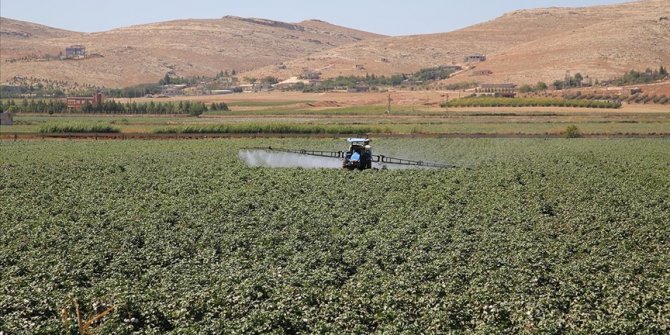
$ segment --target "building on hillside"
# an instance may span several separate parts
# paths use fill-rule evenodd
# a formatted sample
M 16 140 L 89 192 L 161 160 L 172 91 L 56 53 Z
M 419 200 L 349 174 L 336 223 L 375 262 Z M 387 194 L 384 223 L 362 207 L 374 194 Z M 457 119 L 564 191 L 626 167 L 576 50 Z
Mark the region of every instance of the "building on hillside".
M 486 61 L 486 56 L 482 54 L 473 54 L 469 55 L 466 55 L 464 58 L 464 62 L 468 63 L 473 62 L 482 62 Z
M 88 103 L 94 106 L 98 106 L 102 104 L 104 100 L 104 95 L 100 92 L 96 92 L 90 97 L 68 97 L 66 102 L 68 109 L 80 109 Z
M 360 84 L 355 86 L 347 88 L 348 93 L 358 93 L 369 92 L 370 90 L 370 86 Z
M 81 45 L 73 45 L 71 46 L 66 48 L 65 51 L 66 51 L 65 56 L 66 59 L 72 59 L 85 58 L 86 54 L 86 50 L 85 46 Z
M 0 125 L 13 125 L 13 114 L 10 112 L 4 112 L 0 111 Z
M 501 84 L 480 84 L 476 89 L 477 95 L 487 96 L 506 97 L 516 97 L 516 84 L 508 83 L 503 83 Z
M 365 70 L 365 66 L 362 64 L 356 64 L 355 67 L 356 70 L 360 71 Z
M 169 84 L 171 85 L 163 85 L 161 91 L 162 95 L 169 96 L 176 96 L 183 95 L 184 93 L 184 89 L 188 86 L 184 84 L 173 84 L 175 85 Z

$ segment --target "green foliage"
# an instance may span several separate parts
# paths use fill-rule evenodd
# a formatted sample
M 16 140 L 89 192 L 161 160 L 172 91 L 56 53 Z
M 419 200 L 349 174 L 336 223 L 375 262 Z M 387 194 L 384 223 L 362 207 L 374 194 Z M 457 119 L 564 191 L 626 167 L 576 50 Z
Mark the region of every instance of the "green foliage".
M 121 130 L 108 124 L 95 123 L 93 124 L 71 123 L 49 123 L 38 128 L 40 133 L 119 133 Z
M 566 138 L 578 138 L 582 136 L 580 131 L 578 127 L 574 125 L 571 125 L 567 127 L 563 133 L 563 136 Z
M 558 107 L 591 108 L 621 108 L 621 103 L 617 101 L 596 101 L 584 99 L 573 99 L 569 100 L 554 98 L 506 98 L 484 97 L 469 97 L 449 101 L 443 104 L 442 107 Z
M 667 70 L 662 66 L 657 70 L 653 70 L 649 68 L 642 72 L 632 70 L 621 77 L 613 81 L 613 84 L 618 86 L 650 83 L 656 81 L 664 79 L 668 76 Z
M 551 85 L 555 88 L 553 89 L 559 90 L 564 88 L 564 82 L 560 80 L 557 80 Z
M 228 105 L 224 102 L 215 103 L 217 102 L 215 102 L 210 105 L 209 110 L 214 111 L 229 111 L 229 109 Z
M 440 67 L 428 68 L 422 69 L 416 72 L 412 77 L 414 80 L 421 81 L 434 81 L 449 78 L 450 75 L 455 72 L 453 68 L 443 67 L 445 66 L 438 66 Z
M 136 98 L 143 97 L 147 95 L 155 94 L 159 94 L 162 90 L 161 85 L 153 84 L 142 84 L 138 85 L 124 88 L 109 89 L 106 95 L 111 98 Z
M 180 77 L 174 76 L 174 77 L 169 74 L 166 73 L 164 77 L 160 81 L 159 79 L 158 85 L 162 86 L 165 85 L 193 85 L 198 83 L 202 78 L 198 76 L 194 77 Z
M 135 103 L 125 103 L 118 102 L 112 99 L 107 99 L 102 104 L 95 106 L 89 103 L 84 104 L 79 112 L 77 109 L 70 112 L 88 114 L 92 113 L 109 114 L 184 114 L 196 116 L 210 110 L 205 103 L 196 101 L 163 102 Z M 12 104 L 17 106 L 18 110 L 33 113 L 63 113 L 68 111 L 66 103 L 62 100 L 49 99 L 49 100 L 24 99 L 21 104 L 17 104 L 12 100 L 10 100 Z M 228 110 L 227 105 L 223 102 L 212 104 L 218 110 Z
M 464 82 L 448 84 L 442 86 L 443 89 L 450 90 L 464 90 L 477 87 L 478 84 L 474 81 L 469 81 L 471 82 Z
M 399 170 L 352 172 L 343 170 L 247 168 L 237 157 L 239 148 L 266 146 L 342 150 L 342 140 L 222 140 L 192 141 L 22 141 L 1 143 L 0 182 L 0 313 L 3 331 L 9 334 L 66 334 L 62 312 L 76 313 L 70 301 L 78 301 L 85 319 L 108 306 L 117 306 L 110 315 L 92 327 L 94 334 L 537 334 L 665 334 L 670 324 L 669 221 L 670 147 L 668 140 L 456 140 L 452 139 L 400 140 L 374 139 L 378 153 L 408 153 L 408 157 L 471 166 L 471 170 Z
M 447 78 L 455 70 L 442 66 L 422 69 L 411 75 L 406 75 L 378 76 L 373 74 L 364 76 L 339 76 L 335 78 L 330 78 L 325 80 L 318 86 L 307 86 L 303 84 L 294 85 L 290 90 L 298 90 L 308 92 L 319 92 L 328 91 L 336 89 L 345 89 L 352 88 L 363 85 L 373 88 L 388 86 L 394 87 L 401 86 L 406 79 L 410 79 L 416 82 L 422 83 L 435 81 Z M 469 88 L 470 84 L 466 87 Z
M 534 91 L 533 87 L 532 87 L 529 85 L 526 84 L 519 87 L 518 90 L 521 93 L 528 93 Z
M 177 133 L 182 133 L 205 134 L 209 133 L 232 134 L 328 134 L 362 134 L 376 132 L 382 132 L 383 129 L 376 127 L 337 125 L 310 125 L 288 124 L 234 124 L 230 125 L 199 125 L 159 128 L 153 131 L 158 134 Z

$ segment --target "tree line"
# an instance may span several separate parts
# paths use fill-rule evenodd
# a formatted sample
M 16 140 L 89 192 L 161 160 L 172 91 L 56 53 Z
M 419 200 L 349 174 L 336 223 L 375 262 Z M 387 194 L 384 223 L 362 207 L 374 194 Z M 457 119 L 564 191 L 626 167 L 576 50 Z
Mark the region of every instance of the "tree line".
M 207 104 L 200 102 L 183 101 L 175 102 L 159 102 L 139 103 L 135 102 L 123 103 L 112 100 L 107 100 L 103 102 L 95 105 L 88 102 L 83 105 L 80 110 L 73 110 L 77 112 L 91 114 L 91 113 L 110 114 L 176 114 L 199 115 L 208 111 L 229 111 L 228 105 L 223 102 Z M 12 112 L 48 113 L 49 114 L 71 112 L 65 101 L 52 99 L 46 100 L 24 99 L 18 103 L 12 99 L 5 101 L 0 100 L 0 110 L 6 110 Z
M 617 86 L 629 85 L 642 84 L 654 82 L 660 80 L 666 79 L 668 77 L 668 73 L 667 69 L 662 66 L 657 70 L 653 70 L 648 68 L 643 72 L 632 70 L 625 74 L 620 78 L 614 80 L 613 84 Z

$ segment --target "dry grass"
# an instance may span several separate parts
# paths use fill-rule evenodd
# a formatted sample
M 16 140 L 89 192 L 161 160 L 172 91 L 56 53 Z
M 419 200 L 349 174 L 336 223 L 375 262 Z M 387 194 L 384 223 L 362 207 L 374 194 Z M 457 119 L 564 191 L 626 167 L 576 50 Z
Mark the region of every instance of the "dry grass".
M 353 30 L 317 21 L 306 21 L 292 26 L 300 29 L 282 28 L 283 23 L 255 22 L 238 18 L 174 21 L 128 27 L 100 33 L 84 34 L 63 31 L 2 18 L 2 30 L 34 34 L 29 38 L 4 36 L 0 56 L 2 64 L 1 83 L 17 75 L 52 79 L 114 87 L 157 81 L 167 72 L 172 71 L 181 76 L 210 75 L 224 69 L 244 71 L 240 76 L 261 77 L 272 75 L 283 79 L 300 74 L 304 68 L 320 69 L 324 76 L 411 73 L 419 69 L 443 64 L 462 63 L 464 54 L 481 53 L 488 55 L 488 61 L 476 65 L 476 69 L 492 70 L 493 75 L 472 77 L 472 71 L 465 71 L 446 82 L 451 83 L 463 81 L 533 83 L 540 81 L 551 82 L 564 76 L 566 71 L 577 72 L 600 80 L 613 78 L 629 70 L 670 64 L 670 21 L 659 18 L 670 16 L 667 0 L 643 0 L 630 3 L 584 8 L 556 8 L 519 11 L 507 14 L 497 19 L 449 33 L 386 38 L 382 36 Z M 6 63 L 7 59 L 33 54 L 55 53 L 76 42 L 86 45 L 89 51 L 102 54 L 104 58 L 75 61 L 28 62 Z M 277 69 L 278 62 L 285 62 L 286 69 Z M 358 64 L 364 65 L 364 70 L 356 70 Z

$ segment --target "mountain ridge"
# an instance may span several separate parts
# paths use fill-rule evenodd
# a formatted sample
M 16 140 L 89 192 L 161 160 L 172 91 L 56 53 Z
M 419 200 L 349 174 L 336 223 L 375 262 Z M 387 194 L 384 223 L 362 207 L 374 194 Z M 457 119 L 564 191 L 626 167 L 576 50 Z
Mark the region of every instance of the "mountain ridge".
M 407 74 L 423 68 L 452 64 L 461 65 L 468 69 L 444 82 L 451 83 L 466 81 L 532 83 L 562 79 L 567 72 L 579 72 L 594 79 L 605 80 L 618 76 L 631 69 L 641 70 L 670 64 L 670 8 L 665 0 L 643 0 L 620 4 L 568 8 L 562 7 L 527 9 L 506 13 L 497 18 L 452 32 L 390 37 L 338 26 L 319 20 L 305 20 L 295 24 L 265 19 L 227 16 L 217 19 L 198 19 L 176 20 L 129 26 L 96 33 L 78 33 L 27 23 L 25 31 L 20 30 L 16 20 L 0 18 L 0 32 L 5 32 L 0 55 L 2 70 L 0 82 L 6 82 L 14 76 L 29 76 L 62 80 L 112 87 L 118 87 L 157 81 L 167 73 L 180 76 L 212 75 L 222 70 L 237 70 L 240 77 L 260 78 L 271 75 L 283 80 L 299 75 L 306 70 L 319 71 L 323 77 Z M 84 44 L 90 52 L 100 54 L 100 58 L 75 61 L 11 61 L 18 57 L 34 54 L 60 52 L 70 44 Z M 471 54 L 484 54 L 488 60 L 480 63 L 465 63 L 464 57 Z

